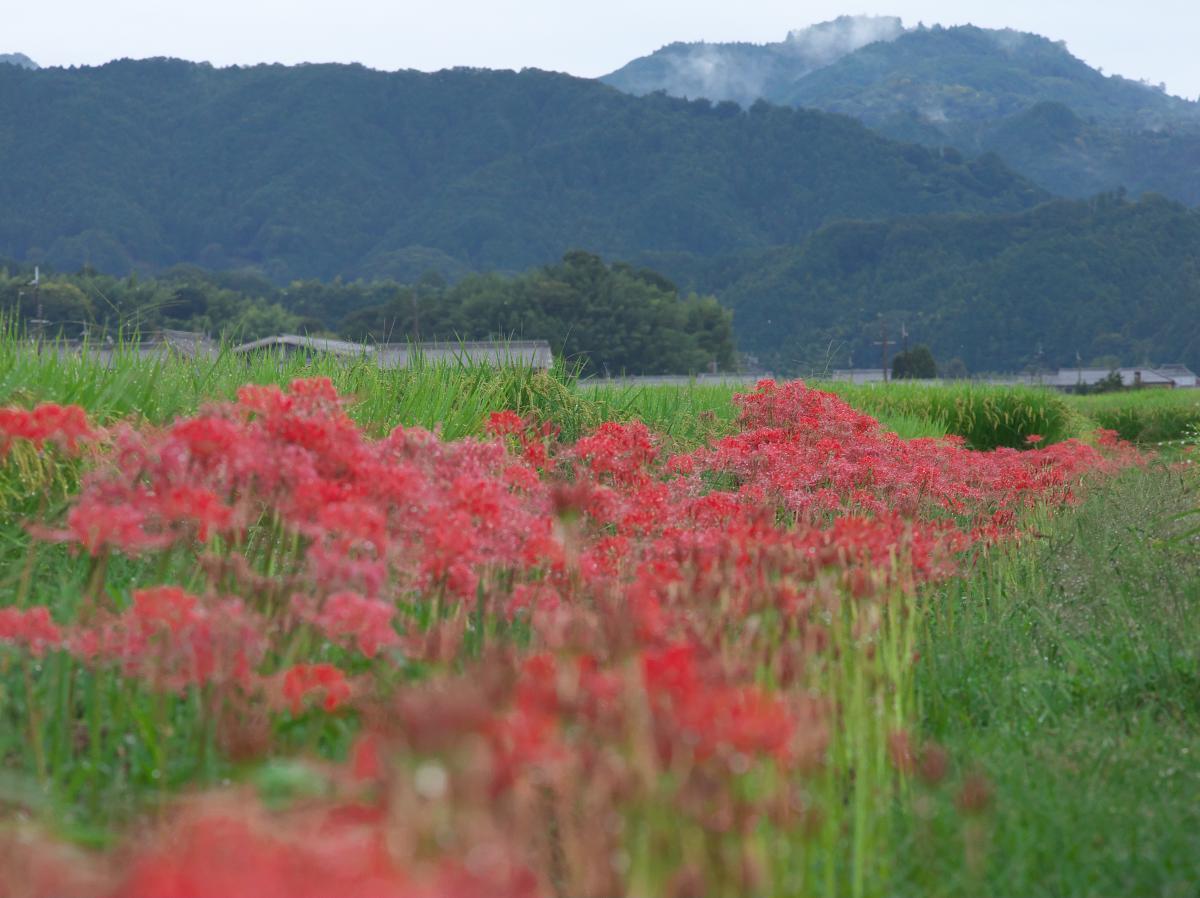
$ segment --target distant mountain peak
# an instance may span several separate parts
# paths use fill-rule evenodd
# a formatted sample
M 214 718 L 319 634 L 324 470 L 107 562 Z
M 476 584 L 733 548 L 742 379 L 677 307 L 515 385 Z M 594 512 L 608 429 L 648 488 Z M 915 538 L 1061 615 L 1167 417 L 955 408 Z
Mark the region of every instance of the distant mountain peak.
M 894 40 L 906 31 L 900 18 L 891 16 L 842 15 L 833 20 L 790 31 L 783 45 L 804 54 L 815 66 L 828 64 L 843 56 L 871 43 Z
M 38 64 L 28 56 L 22 53 L 12 53 L 10 54 L 0 54 L 0 64 L 9 64 L 28 69 L 39 69 Z
M 600 79 L 625 92 L 640 95 L 660 90 L 676 96 L 738 102 L 746 107 L 761 97 L 769 97 L 801 76 L 829 65 L 843 57 L 873 43 L 894 40 L 906 32 L 900 17 L 846 16 L 792 31 L 781 41 L 758 44 L 743 43 L 675 42 Z
M 1200 201 L 1200 103 L 1169 95 L 1164 87 L 1106 74 L 1073 55 L 1064 41 L 1022 31 L 964 25 L 907 27 L 896 17 L 847 16 L 791 32 L 783 42 L 762 44 L 732 43 L 673 44 L 633 61 L 600 80 L 635 96 L 661 91 L 669 95 L 753 105 L 759 99 L 778 105 L 815 109 L 849 116 L 893 139 L 935 147 L 952 146 L 971 156 L 993 151 L 1019 172 L 1059 195 L 1082 196 L 1124 187 L 1134 192 L 1156 191 L 1192 204 Z

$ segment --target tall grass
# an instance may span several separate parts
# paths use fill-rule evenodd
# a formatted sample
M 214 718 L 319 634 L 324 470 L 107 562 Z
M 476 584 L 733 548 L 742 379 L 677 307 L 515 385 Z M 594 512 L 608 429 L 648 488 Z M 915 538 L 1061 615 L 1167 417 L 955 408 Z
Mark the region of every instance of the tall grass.
M 659 432 L 686 444 L 697 444 L 729 432 L 736 420 L 738 409 L 734 401 L 735 395 L 752 391 L 752 387 L 737 385 L 690 384 L 685 386 L 592 385 L 580 384 L 582 394 L 597 404 L 606 418 L 621 420 L 638 418 Z M 876 417 L 885 428 L 906 439 L 944 436 L 951 432 L 943 422 L 916 408 L 898 407 L 877 407 L 870 392 L 843 395 L 851 405 Z
M 1121 438 L 1137 443 L 1150 444 L 1179 440 L 1192 435 L 1200 428 L 1200 390 L 1158 390 L 1145 389 L 1086 396 L 1073 396 L 1068 399 L 1069 404 L 1100 427 L 1116 431 Z
M 143 357 L 130 344 L 118 345 L 111 357 L 88 351 L 58 353 L 52 346 L 38 353 L 27 342 L 0 338 L 0 404 L 32 405 L 44 401 L 80 404 L 100 423 L 127 417 L 160 424 L 195 411 L 203 402 L 232 398 L 243 384 L 286 384 L 297 377 L 328 376 L 341 393 L 352 397 L 351 417 L 373 431 L 384 431 L 398 425 L 438 428 L 448 440 L 481 432 L 490 412 L 508 408 L 522 414 L 534 413 L 561 426 L 564 436 L 570 439 L 601 421 L 600 409 L 575 392 L 573 372 L 560 366 L 547 372 L 520 365 L 499 366 L 466 360 L 418 361 L 406 368 L 382 369 L 370 362 L 345 360 L 331 355 L 302 356 L 270 351 L 241 356 L 224 351 L 216 359 L 192 359 L 171 355 Z
M 949 433 L 963 437 L 971 448 L 986 450 L 1002 447 L 1020 448 L 1027 445 L 1027 438 L 1032 435 L 1042 436 L 1047 443 L 1056 442 L 1078 434 L 1078 423 L 1070 408 L 1061 397 L 1045 389 L 1014 386 L 999 387 L 975 385 L 935 386 L 893 382 L 879 385 L 822 384 L 822 388 L 835 392 L 855 407 L 882 419 L 896 415 L 926 419 L 937 423 Z
M 751 388 L 726 384 L 690 384 L 685 386 L 589 384 L 581 381 L 579 392 L 600 409 L 605 418 L 613 420 L 640 419 L 653 429 L 677 443 L 695 445 L 731 431 L 737 416 L 737 408 L 733 400 L 735 395 Z
M 0 404 L 32 405 L 44 401 L 80 404 L 100 423 L 126 418 L 161 424 L 192 412 L 206 401 L 231 399 L 244 383 L 284 385 L 299 377 L 328 376 L 341 393 L 352 397 L 351 417 L 375 433 L 400 425 L 438 428 L 447 440 L 481 433 L 490 412 L 506 409 L 534 415 L 559 425 L 564 439 L 572 440 L 603 421 L 640 419 L 666 438 L 669 450 L 690 448 L 729 433 L 738 413 L 733 397 L 751 388 L 734 385 L 642 386 L 577 383 L 574 372 L 561 364 L 546 372 L 519 365 L 498 366 L 466 360 L 417 361 L 406 368 L 382 369 L 367 361 L 354 361 L 328 355 L 306 356 L 268 350 L 243 357 L 225 351 L 214 359 L 194 359 L 173 355 L 141 356 L 131 344 L 119 344 L 111 356 L 94 352 L 34 351 L 28 343 L 0 334 Z M 905 438 L 936 437 L 957 431 L 919 402 L 883 403 L 869 389 L 842 393 L 851 404 L 880 419 L 883 426 Z

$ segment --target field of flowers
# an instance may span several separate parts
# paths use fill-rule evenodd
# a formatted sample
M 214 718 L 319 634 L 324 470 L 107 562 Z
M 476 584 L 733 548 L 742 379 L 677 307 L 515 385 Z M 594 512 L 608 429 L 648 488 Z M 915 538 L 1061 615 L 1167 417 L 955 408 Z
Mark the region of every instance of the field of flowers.
M 125 414 L 99 421 L 79 406 L 17 401 L 0 410 L 0 807 L 0 895 L 208 895 L 571 896 L 865 895 L 886 893 L 892 829 L 925 796 L 946 794 L 963 820 L 965 866 L 973 865 L 972 822 L 990 803 L 989 780 L 916 733 L 914 687 L 923 590 L 965 571 L 992 546 L 1023 539 L 1028 515 L 1071 504 L 1084 483 L 1142 463 L 1141 455 L 1111 435 L 979 452 L 955 437 L 904 440 L 830 392 L 769 382 L 735 399 L 736 413 L 689 444 L 637 420 L 589 421 L 574 434 L 533 406 L 489 412 L 483 434 L 453 438 L 413 425 L 382 431 L 361 420 L 327 377 L 306 377 L 281 386 L 254 384 L 162 422 Z

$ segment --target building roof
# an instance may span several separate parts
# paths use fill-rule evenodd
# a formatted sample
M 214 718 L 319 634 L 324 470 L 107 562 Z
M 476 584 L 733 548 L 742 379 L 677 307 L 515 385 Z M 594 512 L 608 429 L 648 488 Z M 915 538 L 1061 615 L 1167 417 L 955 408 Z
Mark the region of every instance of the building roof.
M 834 381 L 847 381 L 853 383 L 860 383 L 881 382 L 891 379 L 890 373 L 881 368 L 854 368 L 850 369 L 833 369 L 826 378 L 818 377 L 814 379 L 826 379 Z
M 235 346 L 230 351 L 234 353 L 245 353 L 275 347 L 291 347 L 346 356 L 371 354 L 375 349 L 371 345 L 342 340 L 287 334 L 266 337 Z
M 1120 377 L 1123 384 L 1129 387 L 1139 383 L 1145 386 L 1170 386 L 1186 374 L 1193 378 L 1196 376 L 1182 366 L 1170 366 L 1179 370 L 1172 374 L 1158 368 L 1148 366 L 1138 367 L 1134 366 L 1114 369 L 1097 367 L 1061 368 L 1054 374 L 1044 377 L 1043 382 L 1048 385 L 1067 388 L 1082 384 L 1089 385 L 1101 382 L 1115 370 Z
M 373 344 L 287 334 L 258 339 L 232 348 L 233 353 L 242 354 L 264 349 L 299 350 L 330 354 L 346 358 L 369 357 L 382 367 L 402 367 L 417 359 L 428 361 L 458 360 L 499 364 L 522 364 L 544 369 L 553 366 L 553 354 L 546 340 L 503 341 L 440 341 Z
M 1154 370 L 1158 373 L 1166 376 L 1173 377 L 1196 378 L 1196 373 L 1192 371 L 1184 364 L 1157 365 Z

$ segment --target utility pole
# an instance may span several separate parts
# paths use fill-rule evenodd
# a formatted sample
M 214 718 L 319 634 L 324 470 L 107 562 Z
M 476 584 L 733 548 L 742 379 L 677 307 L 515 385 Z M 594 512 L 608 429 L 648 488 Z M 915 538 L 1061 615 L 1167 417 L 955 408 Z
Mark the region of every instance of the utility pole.
M 906 324 L 902 323 L 901 327 L 902 347 L 902 351 L 906 356 L 908 352 L 908 342 L 909 332 L 907 331 Z
M 35 275 L 33 280 L 29 285 L 34 287 L 35 309 L 35 318 L 30 322 L 37 326 L 36 335 L 39 343 L 42 338 L 46 322 L 43 316 L 43 308 L 40 296 L 40 266 L 35 266 Z
M 880 321 L 881 335 L 881 340 L 874 341 L 874 345 L 881 346 L 881 354 L 882 376 L 885 383 L 888 381 L 887 349 L 891 342 L 888 337 L 887 325 L 881 315 Z

